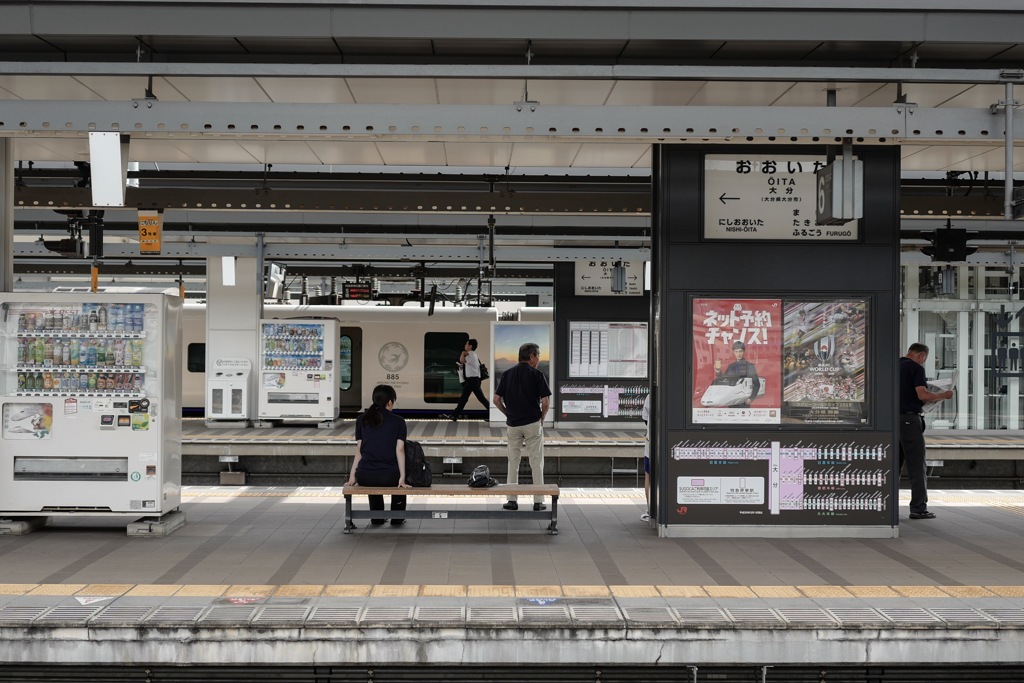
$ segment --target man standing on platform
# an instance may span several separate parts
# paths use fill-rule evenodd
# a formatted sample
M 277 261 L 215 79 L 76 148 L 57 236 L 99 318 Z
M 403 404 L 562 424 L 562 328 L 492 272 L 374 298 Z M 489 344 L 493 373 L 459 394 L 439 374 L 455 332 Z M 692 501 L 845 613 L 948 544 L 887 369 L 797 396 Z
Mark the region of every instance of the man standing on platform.
M 927 509 L 927 494 L 923 408 L 925 403 L 953 398 L 953 391 L 929 392 L 923 365 L 929 354 L 929 347 L 920 343 L 913 343 L 904 357 L 900 358 L 900 411 L 899 434 L 900 444 L 899 463 L 901 472 L 905 461 L 911 485 L 910 519 L 933 519 L 936 515 Z
M 524 448 L 529 460 L 534 484 L 544 484 L 543 437 L 542 425 L 548 411 L 551 393 L 544 374 L 537 369 L 539 362 L 539 346 L 534 343 L 526 343 L 519 348 L 517 365 L 501 374 L 494 396 L 494 404 L 506 418 L 508 450 L 508 484 L 518 484 L 519 467 Z M 518 510 L 517 496 L 509 496 L 508 502 L 502 506 L 507 510 Z M 544 510 L 543 496 L 534 496 L 534 511 Z

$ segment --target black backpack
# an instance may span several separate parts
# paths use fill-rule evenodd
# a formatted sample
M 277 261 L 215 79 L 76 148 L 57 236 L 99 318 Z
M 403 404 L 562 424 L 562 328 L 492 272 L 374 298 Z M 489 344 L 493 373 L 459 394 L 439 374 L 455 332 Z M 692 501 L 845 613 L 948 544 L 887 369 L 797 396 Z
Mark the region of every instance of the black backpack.
M 413 487 L 430 487 L 432 484 L 432 474 L 429 462 L 427 460 L 423 449 L 420 443 L 415 441 L 406 440 L 405 445 L 406 467 L 406 482 Z
M 480 465 L 475 467 L 468 481 L 470 487 L 478 488 L 491 487 L 497 485 L 497 481 L 489 475 L 489 468 L 485 465 Z

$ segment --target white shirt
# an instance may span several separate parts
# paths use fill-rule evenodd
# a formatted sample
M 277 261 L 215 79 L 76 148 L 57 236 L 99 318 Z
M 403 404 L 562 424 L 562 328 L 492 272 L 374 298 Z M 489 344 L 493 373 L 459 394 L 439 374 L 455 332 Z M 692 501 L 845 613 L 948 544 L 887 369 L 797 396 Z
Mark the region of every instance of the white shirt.
M 464 366 L 464 375 L 467 379 L 472 377 L 479 378 L 480 376 L 480 362 L 477 353 L 471 350 L 467 352 L 466 359 Z
M 645 398 L 642 408 L 641 415 L 646 424 L 645 458 L 649 458 L 650 454 L 650 436 L 651 432 L 650 415 L 650 393 Z

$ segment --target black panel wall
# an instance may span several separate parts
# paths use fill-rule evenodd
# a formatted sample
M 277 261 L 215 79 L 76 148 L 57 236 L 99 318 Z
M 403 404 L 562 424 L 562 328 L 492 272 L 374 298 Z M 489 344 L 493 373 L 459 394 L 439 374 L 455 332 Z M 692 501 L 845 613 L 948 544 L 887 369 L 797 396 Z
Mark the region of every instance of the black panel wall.
M 654 275 L 661 308 L 656 378 L 655 485 L 659 491 L 658 523 L 671 525 L 720 524 L 780 525 L 829 525 L 896 524 L 896 491 L 891 470 L 887 474 L 884 510 L 850 510 L 848 515 L 826 508 L 799 514 L 762 514 L 749 505 L 744 518 L 735 514 L 745 506 L 708 506 L 680 504 L 684 475 L 718 476 L 723 470 L 684 460 L 676 444 L 710 443 L 725 445 L 782 443 L 783 448 L 815 444 L 828 460 L 808 461 L 805 481 L 825 477 L 821 462 L 830 466 L 828 477 L 849 479 L 870 444 L 884 449 L 884 467 L 891 469 L 896 449 L 895 419 L 896 369 L 899 355 L 899 149 L 895 147 L 854 147 L 854 155 L 864 162 L 864 217 L 859 221 L 860 239 L 855 243 L 712 241 L 703 239 L 704 154 L 826 155 L 826 147 L 799 146 L 661 146 L 655 149 Z M 694 424 L 691 410 L 693 386 L 693 328 L 691 304 L 693 297 L 806 299 L 844 297 L 865 297 L 869 302 L 865 389 L 868 417 L 866 426 Z M 824 495 L 837 499 L 848 494 L 838 490 Z M 736 474 L 746 476 L 750 470 L 737 465 Z

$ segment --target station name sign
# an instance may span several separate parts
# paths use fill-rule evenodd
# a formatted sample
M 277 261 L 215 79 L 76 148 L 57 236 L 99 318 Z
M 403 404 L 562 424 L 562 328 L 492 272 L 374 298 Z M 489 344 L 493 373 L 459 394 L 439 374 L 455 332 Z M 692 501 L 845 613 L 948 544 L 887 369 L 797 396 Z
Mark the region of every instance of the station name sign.
M 818 155 L 709 154 L 704 157 L 704 238 L 709 239 L 742 240 L 779 240 L 809 242 L 855 241 L 859 238 L 859 226 L 856 221 L 841 225 L 818 225 L 816 219 L 818 186 L 816 172 L 826 165 L 826 157 Z

